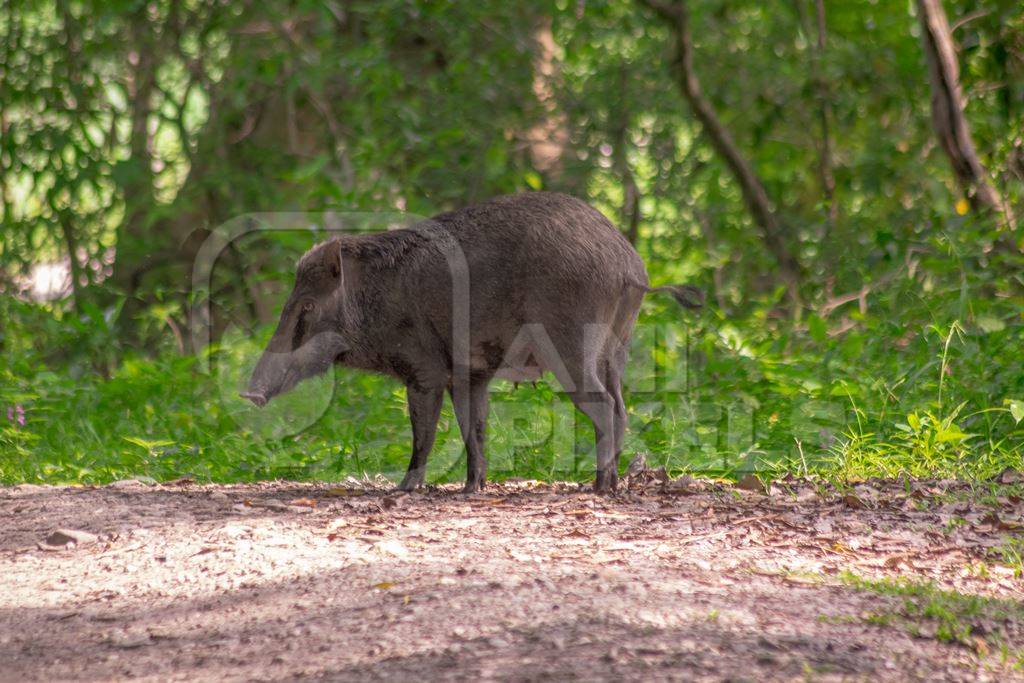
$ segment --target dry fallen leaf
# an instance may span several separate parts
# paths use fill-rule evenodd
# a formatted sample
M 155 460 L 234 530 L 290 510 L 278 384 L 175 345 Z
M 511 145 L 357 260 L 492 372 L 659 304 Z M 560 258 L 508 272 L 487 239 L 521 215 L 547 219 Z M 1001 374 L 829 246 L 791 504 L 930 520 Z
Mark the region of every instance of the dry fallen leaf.
M 815 576 L 804 576 L 797 574 L 784 574 L 780 577 L 785 581 L 791 583 L 803 585 L 819 585 L 822 580 Z M 776 572 L 774 575 L 778 575 Z
M 356 497 L 365 495 L 365 490 L 343 487 L 335 487 L 326 491 L 321 495 L 324 497 Z
M 56 547 L 75 547 L 95 543 L 99 540 L 98 536 L 89 532 L 73 529 L 66 529 L 58 529 L 48 535 L 44 542 L 47 546 Z
M 690 475 L 683 475 L 665 482 L 664 487 L 666 491 L 679 493 L 684 492 L 689 492 L 697 487 L 697 481 Z
M 847 493 L 842 499 L 845 505 L 853 509 L 864 509 L 868 507 L 864 500 L 855 494 L 851 493 Z
M 1024 528 L 1024 524 L 1012 521 L 1004 520 L 999 517 L 995 511 L 992 511 L 982 517 L 981 522 L 991 525 L 994 529 L 1001 530 L 1016 530 Z
M 606 519 L 625 520 L 634 519 L 635 515 L 624 514 L 620 513 L 597 511 L 593 511 L 593 517 L 600 519 Z
M 374 547 L 378 552 L 400 558 L 407 557 L 410 553 L 408 549 L 401 543 L 395 540 L 383 540 L 374 543 Z
M 602 548 L 601 550 L 609 552 L 623 551 L 628 552 L 637 551 L 637 545 L 632 543 L 619 542 L 610 544 Z
M 297 498 L 292 500 L 288 503 L 289 505 L 307 507 L 313 508 L 317 506 L 317 500 L 310 498 Z
M 266 500 L 262 501 L 246 501 L 247 506 L 279 511 L 288 511 L 288 506 L 284 503 L 277 500 Z
M 908 564 L 909 553 L 900 553 L 898 554 L 892 555 L 885 559 L 882 564 L 885 568 L 895 569 L 902 564 Z
M 1000 484 L 1011 484 L 1024 483 L 1024 472 L 1019 471 L 1008 467 L 999 474 L 997 479 Z
M 831 549 L 832 551 L 842 554 L 854 554 L 852 548 L 840 541 L 836 541 L 832 544 Z
M 399 506 L 404 499 L 408 497 L 408 492 L 400 491 L 384 497 L 380 501 L 382 508 L 389 509 Z
M 513 549 L 508 549 L 507 552 L 510 557 L 515 560 L 519 562 L 532 562 L 536 559 L 534 556 L 523 553 Z
M 379 590 L 389 590 L 395 586 L 395 584 L 387 581 L 383 581 L 372 585 L 371 588 Z
M 750 491 L 764 494 L 768 490 L 764 482 L 756 476 L 752 474 L 745 474 L 736 481 L 735 487 L 742 490 Z
M 632 478 L 638 476 L 648 469 L 645 453 L 637 453 L 628 465 L 626 473 L 626 478 Z

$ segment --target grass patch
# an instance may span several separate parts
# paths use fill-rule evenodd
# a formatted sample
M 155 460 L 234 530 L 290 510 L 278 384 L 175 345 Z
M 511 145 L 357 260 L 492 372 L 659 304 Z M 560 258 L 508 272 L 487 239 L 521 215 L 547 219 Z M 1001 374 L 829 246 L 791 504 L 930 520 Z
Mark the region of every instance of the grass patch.
M 867 579 L 847 572 L 839 575 L 842 582 L 859 590 L 867 591 L 894 598 L 893 609 L 868 614 L 865 618 L 871 623 L 902 628 L 916 637 L 933 638 L 943 642 L 957 643 L 969 648 L 981 655 L 995 654 L 1002 663 L 1019 669 L 1024 667 L 1024 649 L 1020 647 L 1021 636 L 1024 632 L 1024 605 L 1017 601 L 965 594 L 942 589 L 929 582 L 919 582 L 903 579 Z
M 990 555 L 994 560 L 1003 564 L 1012 569 L 1016 578 L 1020 578 L 1024 577 L 1024 539 L 1020 538 L 1010 538 L 1002 546 L 992 549 Z

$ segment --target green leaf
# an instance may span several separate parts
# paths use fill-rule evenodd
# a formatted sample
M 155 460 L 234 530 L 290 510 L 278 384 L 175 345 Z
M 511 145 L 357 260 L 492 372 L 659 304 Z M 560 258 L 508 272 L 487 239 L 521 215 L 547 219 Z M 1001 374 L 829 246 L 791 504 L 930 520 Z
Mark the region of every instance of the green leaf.
M 951 427 L 943 429 L 936 434 L 936 441 L 940 443 L 962 441 L 974 435 L 965 433 L 956 425 L 949 426 Z
M 136 437 L 122 436 L 122 439 L 128 442 L 139 446 L 151 451 L 157 448 L 173 445 L 174 441 L 161 440 L 149 441 Z
M 1004 402 L 1008 405 L 1010 413 L 1016 423 L 1019 424 L 1024 418 L 1024 401 L 1012 399 L 1008 399 Z
M 295 182 L 305 182 L 310 180 L 320 173 L 329 160 L 328 154 L 319 154 L 306 163 L 293 170 L 291 176 Z
M 994 316 L 986 315 L 981 315 L 976 318 L 976 323 L 980 329 L 986 333 L 991 333 L 1003 331 L 1006 327 L 1004 322 L 1000 319 Z
M 536 171 L 529 170 L 524 173 L 523 179 L 531 189 L 539 191 L 542 188 L 543 184 L 541 176 Z
M 808 319 L 808 329 L 811 336 L 816 342 L 821 343 L 825 342 L 827 338 L 827 327 L 825 321 L 817 315 L 811 314 Z

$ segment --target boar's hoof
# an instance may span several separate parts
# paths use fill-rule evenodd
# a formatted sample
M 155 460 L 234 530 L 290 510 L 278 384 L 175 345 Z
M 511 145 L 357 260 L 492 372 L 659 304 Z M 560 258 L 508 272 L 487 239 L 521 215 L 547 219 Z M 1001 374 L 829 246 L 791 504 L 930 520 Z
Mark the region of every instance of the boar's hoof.
M 243 392 L 238 395 L 251 401 L 258 407 L 264 407 L 268 400 L 266 396 L 259 393 Z
M 479 480 L 473 480 L 471 481 L 467 481 L 462 490 L 463 494 L 471 494 L 480 492 L 484 487 L 484 482 Z
M 424 484 L 424 473 L 421 469 L 416 471 L 407 471 L 403 479 L 396 488 L 401 491 L 413 491 L 415 490 Z
M 605 470 L 598 470 L 594 485 L 594 491 L 601 493 L 608 493 L 616 491 L 618 480 L 618 472 L 614 469 L 609 469 Z

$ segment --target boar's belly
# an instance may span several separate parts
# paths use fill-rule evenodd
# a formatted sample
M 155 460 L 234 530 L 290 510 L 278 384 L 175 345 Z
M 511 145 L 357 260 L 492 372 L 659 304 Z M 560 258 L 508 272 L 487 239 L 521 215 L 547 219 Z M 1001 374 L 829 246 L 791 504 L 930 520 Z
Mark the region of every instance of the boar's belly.
M 543 371 L 541 367 L 536 365 L 520 367 L 512 367 L 504 364 L 495 374 L 496 378 L 508 380 L 514 382 L 532 382 L 541 378 Z
M 496 370 L 495 377 L 516 382 L 532 382 L 539 379 L 544 371 L 549 368 L 549 364 L 544 361 L 545 356 L 540 347 L 530 338 L 516 340 L 504 353 L 498 352 L 494 348 L 486 349 L 490 368 Z M 554 349 L 548 349 L 548 353 L 554 353 Z

